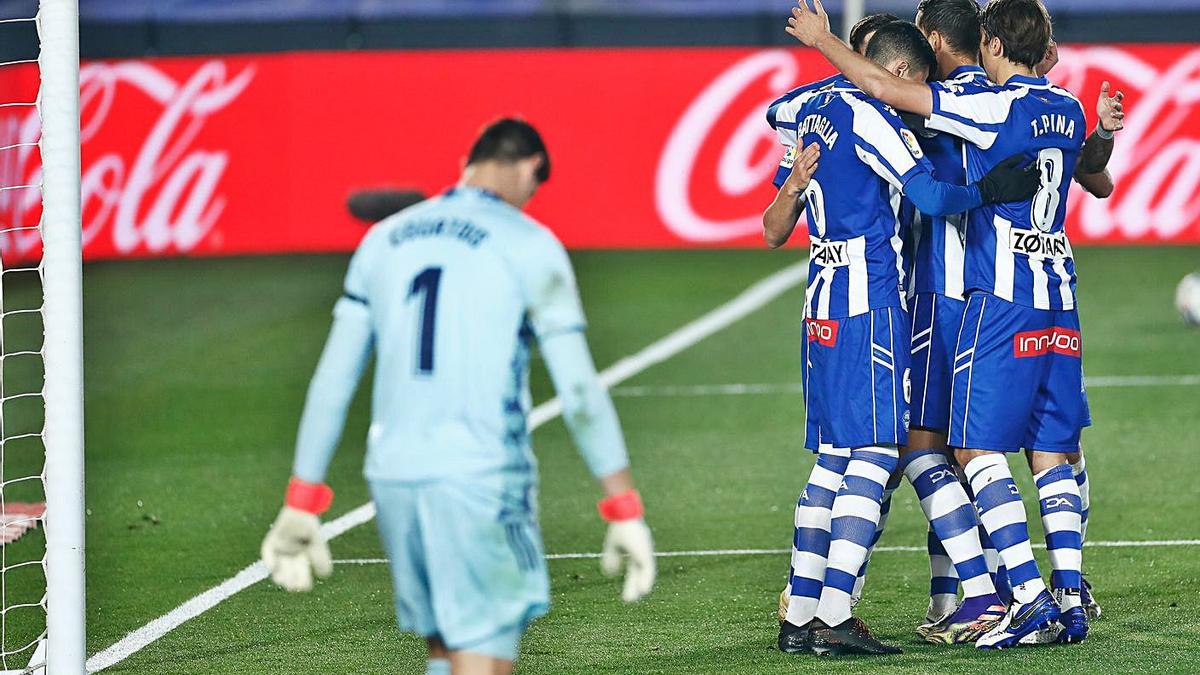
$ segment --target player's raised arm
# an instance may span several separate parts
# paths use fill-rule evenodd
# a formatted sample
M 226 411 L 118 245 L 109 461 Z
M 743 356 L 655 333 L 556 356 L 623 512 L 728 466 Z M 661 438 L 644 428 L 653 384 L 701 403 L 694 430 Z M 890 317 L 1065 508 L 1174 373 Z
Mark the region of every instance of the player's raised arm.
M 777 248 L 783 245 L 790 237 L 802 213 L 805 204 L 804 195 L 810 179 L 818 167 L 819 146 L 815 142 L 810 144 L 794 158 L 791 173 L 779 190 L 774 200 L 763 215 L 763 226 L 764 240 L 770 248 Z
M 929 87 L 924 82 L 906 79 L 893 74 L 878 64 L 855 52 L 832 33 L 829 28 L 829 21 L 820 0 L 813 0 L 815 10 L 808 7 L 808 0 L 798 0 L 798 6 L 794 8 L 786 31 L 808 46 L 815 48 L 854 84 L 870 96 L 902 110 L 928 117 L 933 113 L 933 99 Z
M 1115 95 L 1110 95 L 1110 83 L 1104 81 L 1097 103 L 1098 125 L 1085 141 L 1076 170 L 1077 174 L 1097 174 L 1105 171 L 1114 147 L 1114 134 L 1124 128 L 1123 92 L 1117 91 Z
M 370 354 L 372 343 L 372 331 L 364 284 L 361 280 L 364 253 L 361 246 L 351 262 L 343 295 L 335 304 L 333 325 L 309 387 L 298 433 L 292 476 L 285 497 L 285 504 L 261 546 L 261 555 L 275 583 L 290 591 L 306 591 L 312 588 L 312 574 L 326 578 L 333 570 L 328 547 L 320 532 L 320 516 L 331 504 L 333 492 L 324 482 L 326 472 L 340 438 L 348 409 Z
M 651 591 L 656 575 L 652 536 L 645 522 L 642 501 L 632 479 L 624 439 L 612 400 L 597 375 L 584 334 L 585 322 L 569 260 L 560 244 L 546 233 L 539 260 L 529 262 L 522 271 L 529 296 L 529 322 L 536 337 L 562 407 L 562 416 L 590 471 L 600 483 L 605 495 L 598 505 L 600 516 L 610 524 L 603 545 L 601 568 L 609 575 L 619 574 L 623 557 L 628 559 L 622 596 L 626 602 L 636 601 Z

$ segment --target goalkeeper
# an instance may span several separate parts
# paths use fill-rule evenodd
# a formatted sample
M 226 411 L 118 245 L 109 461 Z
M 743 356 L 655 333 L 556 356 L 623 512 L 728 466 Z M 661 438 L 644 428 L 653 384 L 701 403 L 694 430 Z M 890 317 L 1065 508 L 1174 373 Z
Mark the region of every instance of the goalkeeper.
M 333 491 L 323 483 L 355 389 L 373 349 L 376 356 L 372 409 L 364 472 L 377 508 L 379 531 L 391 565 L 399 625 L 427 638 L 429 674 L 510 673 L 526 625 L 549 610 L 548 578 L 536 511 L 537 473 L 525 419 L 529 411 L 528 369 L 530 340 L 536 339 L 562 404 L 563 417 L 586 462 L 607 495 L 599 503 L 599 513 L 609 524 L 600 565 L 613 575 L 627 556 L 623 598 L 633 602 L 651 591 L 655 575 L 652 541 L 630 473 L 623 437 L 611 399 L 598 380 L 584 334 L 585 322 L 567 254 L 552 233 L 520 211 L 550 174 L 550 160 L 538 131 L 523 121 L 503 118 L 486 128 L 471 149 L 460 183 L 442 195 L 385 219 L 368 233 L 351 260 L 328 339 L 308 391 L 285 505 L 263 543 L 261 553 L 275 583 L 295 592 L 312 588 L 312 574 L 330 575 L 330 554 L 319 529 L 319 515 L 329 507 Z

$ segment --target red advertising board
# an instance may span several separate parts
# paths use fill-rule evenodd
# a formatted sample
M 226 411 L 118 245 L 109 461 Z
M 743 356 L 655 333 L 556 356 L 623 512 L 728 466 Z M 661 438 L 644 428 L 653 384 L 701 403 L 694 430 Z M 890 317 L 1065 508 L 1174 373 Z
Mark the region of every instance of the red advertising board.
M 769 181 L 781 151 L 763 116 L 766 104 L 783 91 L 831 72 L 816 52 L 799 49 L 698 48 L 295 53 L 89 62 L 81 68 L 85 255 L 90 258 L 350 250 L 364 234 L 343 206 L 349 193 L 365 186 L 406 185 L 433 194 L 455 181 L 468 145 L 483 123 L 502 115 L 521 114 L 541 129 L 554 158 L 554 177 L 531 203 L 531 211 L 572 247 L 759 246 L 760 213 L 774 195 Z M 1200 242 L 1200 46 L 1123 45 L 1064 48 L 1052 79 L 1080 96 L 1094 124 L 1094 101 L 1105 78 L 1127 94 L 1128 128 L 1120 134 L 1111 166 L 1118 188 L 1109 201 L 1072 193 L 1068 228 L 1074 243 Z M 0 110 L 0 186 L 37 184 L 38 166 L 36 111 L 28 106 Z M 36 189 L 0 190 L 0 230 L 36 225 L 39 207 Z M 33 101 L 38 73 L 30 66 L 0 68 L 0 103 Z M 1 235 L 6 259 L 36 255 L 37 232 L 18 230 Z

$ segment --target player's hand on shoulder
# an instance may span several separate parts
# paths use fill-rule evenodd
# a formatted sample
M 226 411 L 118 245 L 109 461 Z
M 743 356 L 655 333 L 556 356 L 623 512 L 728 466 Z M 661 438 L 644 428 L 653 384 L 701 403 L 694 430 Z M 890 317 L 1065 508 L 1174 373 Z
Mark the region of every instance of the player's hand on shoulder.
M 820 153 L 818 144 L 814 141 L 804 148 L 796 157 L 789 175 L 784 184 L 784 189 L 793 197 L 798 199 L 807 188 L 809 182 L 817 170 Z
M 601 516 L 610 523 L 603 544 L 600 562 L 602 571 L 610 577 L 619 575 L 624 565 L 625 573 L 622 597 L 625 602 L 635 602 L 650 593 L 656 577 L 656 565 L 652 535 L 644 519 L 640 497 L 634 489 L 602 500 L 599 505 Z
M 1040 187 L 1041 183 L 1040 172 L 1035 162 L 1026 162 L 1022 154 L 1017 154 L 1007 158 L 998 164 L 976 183 L 984 204 L 1007 202 L 1030 200 Z
M 1123 93 L 1118 90 L 1114 95 L 1110 95 L 1110 85 L 1109 81 L 1104 81 L 1101 90 L 1097 104 L 1097 111 L 1100 127 L 1106 131 L 1113 132 L 1122 130 L 1124 126 Z

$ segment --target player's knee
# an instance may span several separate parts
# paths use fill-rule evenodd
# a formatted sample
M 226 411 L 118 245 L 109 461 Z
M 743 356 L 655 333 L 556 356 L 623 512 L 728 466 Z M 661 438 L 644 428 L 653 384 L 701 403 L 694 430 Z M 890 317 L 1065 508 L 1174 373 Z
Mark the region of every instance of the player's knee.
M 988 451 L 962 448 L 954 448 L 953 453 L 955 460 L 959 465 L 964 467 L 973 459 L 988 454 L 992 454 Z
M 1068 453 L 1036 451 L 1031 450 L 1027 452 L 1027 457 L 1031 471 L 1035 474 L 1037 474 L 1061 464 L 1067 463 Z

